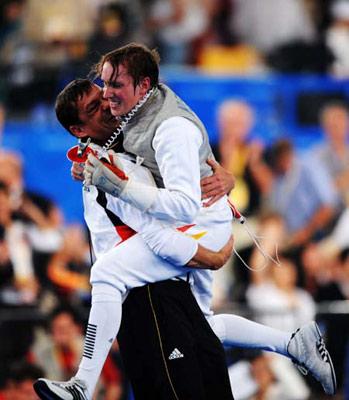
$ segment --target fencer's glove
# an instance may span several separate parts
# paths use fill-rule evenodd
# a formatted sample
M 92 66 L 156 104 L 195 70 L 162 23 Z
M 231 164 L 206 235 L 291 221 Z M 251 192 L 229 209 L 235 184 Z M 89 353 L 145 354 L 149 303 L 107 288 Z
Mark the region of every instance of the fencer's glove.
M 87 161 L 84 171 L 85 185 L 89 186 L 93 185 L 115 197 L 119 197 L 121 192 L 123 191 L 129 178 L 122 169 L 122 165 L 118 161 L 117 157 L 112 154 L 109 154 L 109 160 L 98 159 L 93 153 L 89 153 Z
M 155 200 L 158 190 L 155 186 L 147 185 L 139 181 L 137 181 L 132 171 L 128 174 L 124 171 L 124 167 L 122 163 L 122 159 L 118 157 L 116 153 L 112 150 L 107 152 L 109 160 L 99 159 L 92 153 L 90 153 L 84 170 L 85 186 L 94 185 L 99 189 L 115 197 L 117 197 L 133 205 L 143 211 L 147 211 L 151 206 Z

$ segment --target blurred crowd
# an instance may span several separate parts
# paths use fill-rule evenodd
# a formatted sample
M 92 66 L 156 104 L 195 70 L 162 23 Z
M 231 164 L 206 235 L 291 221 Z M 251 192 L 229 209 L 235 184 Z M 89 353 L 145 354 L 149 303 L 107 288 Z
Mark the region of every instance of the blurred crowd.
M 65 226 L 62 213 L 56 204 L 41 194 L 27 191 L 23 182 L 22 160 L 18 154 L 8 151 L 0 150 L 0 335 L 1 339 L 0 354 L 0 399 L 8 400 L 37 399 L 31 385 L 38 377 L 45 376 L 55 379 L 66 380 L 72 375 L 80 360 L 83 344 L 83 335 L 90 299 L 89 272 L 91 261 L 89 244 L 85 228 L 80 224 Z M 127 398 L 127 384 L 124 377 L 117 343 L 115 343 L 103 371 L 100 389 L 100 398 L 112 400 Z
M 60 88 L 73 78 L 86 76 L 101 54 L 132 41 L 140 41 L 159 50 L 163 65 L 194 66 L 210 71 L 249 74 L 273 71 L 287 73 L 311 72 L 332 74 L 341 78 L 349 76 L 349 0 L 121 0 L 112 2 L 100 0 L 50 0 L 2 0 L 0 7 L 0 133 L 6 111 L 11 115 L 28 111 L 37 102 L 47 103 L 49 108 Z M 286 135 L 270 143 L 263 143 L 263 135 L 253 134 L 257 110 L 249 103 L 231 98 L 221 103 L 217 115 L 219 141 L 214 151 L 221 164 L 235 175 L 236 182 L 230 198 L 247 218 L 247 224 L 233 223 L 236 253 L 223 269 L 215 273 L 214 305 L 217 310 L 230 309 L 233 303 L 236 311 L 270 326 L 291 331 L 315 317 L 323 328 L 337 374 L 339 389 L 338 399 L 349 393 L 349 310 L 349 244 L 349 114 L 347 104 L 337 101 L 327 102 L 318 114 L 318 123 L 323 133 L 323 141 L 300 152 Z M 81 224 L 66 225 L 62 211 L 54 201 L 25 187 L 23 165 L 20 154 L 0 148 L 0 400 L 37 399 L 30 386 L 38 376 L 64 380 L 71 376 L 79 359 L 90 296 L 89 274 L 92 258 L 87 231 Z M 288 360 L 260 352 L 233 350 L 228 353 L 231 363 L 230 372 L 235 398 L 239 400 L 321 399 L 321 390 L 313 380 L 302 376 Z M 116 341 L 102 374 L 98 398 L 107 400 L 128 399 L 129 393 Z M 261 253 L 247 231 L 256 233 L 261 247 L 268 255 Z
M 0 102 L 9 102 L 11 112 L 21 112 L 32 106 L 34 101 L 49 102 L 62 86 L 73 78 L 86 76 L 91 66 L 102 54 L 131 41 L 139 41 L 159 50 L 163 65 L 195 66 L 209 71 L 247 74 L 272 71 L 291 73 L 305 72 L 330 73 L 340 77 L 349 76 L 349 5 L 347 0 L 266 0 L 179 0 L 64 0 L 55 0 L 48 3 L 37 0 L 2 0 L 0 7 L 0 68 L 6 78 L 0 82 Z M 35 100 L 29 95 L 36 92 Z
M 216 307 L 227 308 L 227 303 L 233 301 L 247 308 L 249 314 L 253 319 L 272 327 L 292 331 L 311 319 L 317 318 L 325 330 L 329 350 L 333 357 L 340 389 L 347 387 L 349 374 L 349 219 L 349 115 L 347 105 L 339 102 L 328 102 L 320 112 L 319 121 L 324 137 L 323 141 L 301 152 L 296 150 L 289 138 L 281 137 L 266 147 L 262 140 L 251 139 L 255 110 L 245 101 L 225 100 L 218 111 L 218 123 L 220 131 L 220 141 L 216 153 L 223 166 L 236 176 L 236 184 L 230 195 L 231 199 L 247 218 L 245 225 L 234 222 L 235 245 L 239 256 L 233 255 L 230 266 L 219 271 L 215 281 Z M 253 360 L 265 357 L 257 363 L 270 363 L 271 382 L 261 399 L 305 399 L 309 398 L 308 382 L 300 382 L 298 373 L 293 377 L 287 360 L 279 357 L 253 354 Z M 272 387 L 276 380 L 281 386 L 274 398 Z M 257 238 L 260 248 L 256 246 L 253 236 Z M 257 235 L 246 235 L 246 230 Z M 267 378 L 257 375 L 257 380 Z

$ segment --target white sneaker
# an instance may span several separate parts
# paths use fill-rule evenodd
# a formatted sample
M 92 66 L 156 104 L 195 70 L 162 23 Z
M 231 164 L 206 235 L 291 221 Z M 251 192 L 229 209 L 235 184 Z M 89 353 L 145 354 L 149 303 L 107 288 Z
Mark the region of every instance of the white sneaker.
M 40 399 L 47 400 L 89 400 L 87 392 L 86 384 L 82 381 L 78 379 L 73 377 L 72 379 L 66 382 L 51 381 L 51 380 L 41 378 L 36 381 L 33 386 L 35 390 Z
M 292 360 L 304 375 L 310 371 L 313 376 L 321 383 L 326 394 L 331 395 L 335 394 L 336 388 L 336 378 L 334 368 L 329 354 L 325 346 L 325 344 L 318 326 L 315 321 L 314 321 L 298 329 L 293 333 L 287 346 L 287 350 Z

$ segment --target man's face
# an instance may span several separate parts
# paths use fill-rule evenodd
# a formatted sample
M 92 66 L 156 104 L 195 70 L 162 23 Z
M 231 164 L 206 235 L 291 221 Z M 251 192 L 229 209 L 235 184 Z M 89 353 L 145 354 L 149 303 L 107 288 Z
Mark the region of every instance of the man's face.
M 115 70 L 109 62 L 105 62 L 102 69 L 101 78 L 104 83 L 103 94 L 104 98 L 108 100 L 111 112 L 116 118 L 129 112 L 147 92 L 150 87 L 150 82 L 149 78 L 143 79 L 135 88 L 133 78 L 129 75 L 126 67 L 121 64 Z
M 292 150 L 288 151 L 285 151 L 281 154 L 278 157 L 276 164 L 276 170 L 278 174 L 283 175 L 287 174 L 291 169 L 293 164 L 294 156 L 294 155 Z
M 90 91 L 84 94 L 81 99 L 77 103 L 77 107 L 79 111 L 79 117 L 82 123 L 82 124 L 71 127 L 73 134 L 78 137 L 89 137 L 103 142 L 109 138 L 117 125 L 115 118 L 110 112 L 108 102 L 103 97 L 101 88 L 97 85 L 93 85 Z
M 58 346 L 67 347 L 71 346 L 75 339 L 79 334 L 79 328 L 73 319 L 72 316 L 67 313 L 63 312 L 55 317 L 51 324 L 51 329 L 53 342 Z
M 322 125 L 324 130 L 330 141 L 344 143 L 346 139 L 348 133 L 349 125 L 349 119 L 347 111 L 341 107 L 332 107 L 325 111 L 322 117 Z

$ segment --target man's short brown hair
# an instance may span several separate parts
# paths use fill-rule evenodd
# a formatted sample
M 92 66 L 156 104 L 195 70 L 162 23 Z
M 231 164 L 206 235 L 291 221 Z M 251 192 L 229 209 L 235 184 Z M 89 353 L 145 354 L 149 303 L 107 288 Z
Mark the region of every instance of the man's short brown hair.
M 79 117 L 79 110 L 77 104 L 80 99 L 91 91 L 93 84 L 92 82 L 86 79 L 76 79 L 71 82 L 58 94 L 55 105 L 55 109 L 56 115 L 58 120 L 65 129 L 71 133 L 69 126 L 83 124 Z
M 118 69 L 119 65 L 123 65 L 127 70 L 129 74 L 133 79 L 135 88 L 146 76 L 150 78 L 151 87 L 157 86 L 159 81 L 159 64 L 160 58 L 158 52 L 155 50 L 151 50 L 143 45 L 135 43 L 131 43 L 110 52 L 101 57 L 100 61 L 94 66 L 92 71 L 96 76 L 100 76 L 102 71 L 103 66 L 107 61 L 111 64 L 114 70 L 113 73 L 113 79 L 118 75 Z

